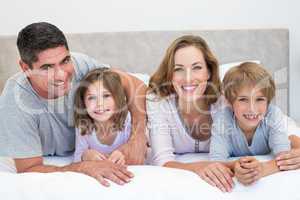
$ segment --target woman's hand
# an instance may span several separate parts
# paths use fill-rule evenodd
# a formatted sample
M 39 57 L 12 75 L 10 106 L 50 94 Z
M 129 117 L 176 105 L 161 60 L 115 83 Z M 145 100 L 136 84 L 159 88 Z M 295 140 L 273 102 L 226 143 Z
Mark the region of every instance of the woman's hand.
M 244 185 L 249 185 L 255 182 L 260 179 L 263 175 L 263 164 L 260 162 L 254 157 L 243 157 L 236 161 L 234 169 L 235 175 L 238 181 Z
M 284 171 L 287 170 L 291 170 L 300 169 L 300 150 L 299 148 L 297 149 L 293 149 L 289 151 L 281 153 L 277 156 L 276 157 L 276 163 L 280 170 Z
M 122 165 L 125 165 L 126 161 L 125 163 L 125 157 L 121 151 L 117 150 L 116 150 L 112 152 L 108 158 L 108 160 L 112 161 L 114 163 Z
M 232 177 L 233 177 L 233 172 L 227 167 L 224 164 L 217 162 L 209 164 L 208 165 L 201 169 L 198 169 L 194 171 L 204 180 L 211 185 L 216 187 L 220 189 L 221 191 L 226 192 L 231 192 L 233 188 L 234 184 Z
M 105 160 L 107 159 L 106 155 L 99 152 L 93 149 L 89 149 L 85 151 L 84 152 L 82 155 L 82 161 L 94 161 Z

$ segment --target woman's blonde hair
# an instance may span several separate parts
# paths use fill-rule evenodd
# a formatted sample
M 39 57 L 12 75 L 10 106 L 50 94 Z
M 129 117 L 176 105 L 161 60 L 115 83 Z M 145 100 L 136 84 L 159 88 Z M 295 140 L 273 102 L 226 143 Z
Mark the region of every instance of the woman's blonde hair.
M 185 35 L 174 40 L 167 50 L 163 59 L 157 71 L 150 78 L 148 91 L 153 92 L 157 95 L 161 97 L 165 97 L 171 94 L 176 93 L 172 84 L 171 85 L 175 65 L 174 62 L 174 56 L 177 50 L 181 49 L 186 47 L 193 46 L 200 50 L 203 54 L 210 76 L 207 87 L 204 93 L 206 97 L 206 101 L 209 106 L 211 103 L 215 103 L 220 94 L 220 88 L 219 67 L 218 62 L 205 41 L 205 40 L 198 36 L 192 35 Z
M 122 86 L 120 77 L 117 73 L 112 71 L 108 68 L 99 68 L 91 71 L 82 79 L 76 91 L 74 106 L 75 104 L 74 113 L 75 127 L 79 128 L 81 135 L 89 134 L 94 129 L 98 130 L 95 125 L 94 121 L 87 112 L 86 106 L 84 102 L 84 97 L 86 93 L 89 86 L 94 83 L 98 81 L 102 81 L 105 88 L 111 93 L 116 105 L 116 113 L 113 114 L 112 119 L 114 126 L 113 128 L 116 130 L 122 130 L 128 113 L 127 101 L 124 89 Z
M 222 83 L 222 89 L 227 100 L 232 104 L 236 99 L 239 91 L 245 86 L 254 86 L 254 89 L 260 90 L 267 99 L 269 104 L 275 95 L 275 84 L 273 79 L 269 72 L 265 68 L 260 65 L 256 63 L 250 62 L 245 62 L 241 64 L 232 68 L 226 73 Z

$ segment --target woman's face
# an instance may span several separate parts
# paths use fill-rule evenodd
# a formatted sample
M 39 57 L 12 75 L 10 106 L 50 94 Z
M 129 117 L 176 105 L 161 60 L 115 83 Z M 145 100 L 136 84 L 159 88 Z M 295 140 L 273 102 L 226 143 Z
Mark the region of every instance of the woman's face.
M 180 100 L 183 100 L 189 102 L 197 100 L 202 97 L 205 91 L 207 86 L 207 82 L 210 76 L 210 73 L 207 67 L 202 51 L 197 48 L 193 46 L 189 46 L 180 49 L 175 52 L 174 59 L 174 67 L 173 71 L 172 84 Z

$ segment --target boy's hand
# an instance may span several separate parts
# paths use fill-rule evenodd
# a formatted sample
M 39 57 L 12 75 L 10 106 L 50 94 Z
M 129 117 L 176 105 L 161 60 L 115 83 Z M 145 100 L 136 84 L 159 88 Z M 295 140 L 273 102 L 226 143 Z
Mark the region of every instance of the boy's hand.
M 236 179 L 244 185 L 249 185 L 255 182 L 260 179 L 263 175 L 263 164 L 260 162 L 254 157 L 241 157 L 235 164 L 235 170 L 234 168 Z
M 94 161 L 105 160 L 107 159 L 106 155 L 99 152 L 93 149 L 89 149 L 85 151 L 84 152 L 82 156 L 82 161 Z
M 112 161 L 114 163 L 122 165 L 125 165 L 125 157 L 121 151 L 117 150 L 115 150 L 115 152 L 114 150 L 108 158 L 108 160 Z

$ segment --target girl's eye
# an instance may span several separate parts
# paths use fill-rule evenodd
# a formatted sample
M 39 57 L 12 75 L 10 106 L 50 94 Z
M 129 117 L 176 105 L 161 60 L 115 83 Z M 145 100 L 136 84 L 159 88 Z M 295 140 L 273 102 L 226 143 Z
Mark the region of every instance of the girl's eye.
M 96 97 L 94 96 L 90 96 L 87 98 L 90 102 L 92 100 L 96 100 Z
M 108 94 L 104 94 L 103 96 L 104 98 L 108 98 L 112 95 Z

